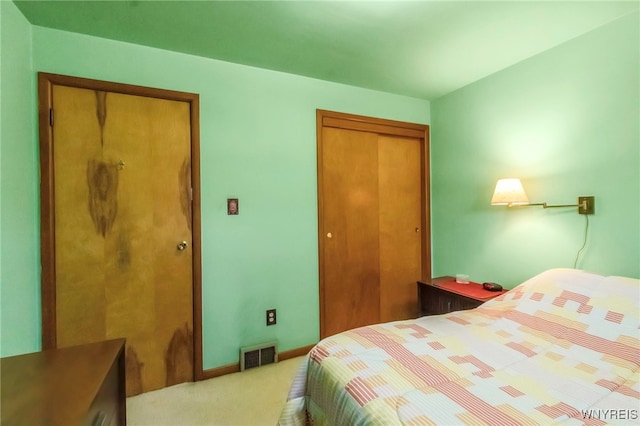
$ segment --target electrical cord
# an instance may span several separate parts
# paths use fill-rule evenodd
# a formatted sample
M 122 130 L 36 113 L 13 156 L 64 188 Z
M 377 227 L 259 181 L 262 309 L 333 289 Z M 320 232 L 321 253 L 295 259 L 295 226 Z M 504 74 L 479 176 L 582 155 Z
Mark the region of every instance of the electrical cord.
M 589 225 L 589 217 L 588 215 L 584 215 L 586 220 L 586 223 L 584 237 L 584 241 L 582 246 L 577 253 L 577 254 L 575 259 L 573 268 L 576 269 L 579 257 L 581 253 L 584 250 L 585 246 L 586 248 Z

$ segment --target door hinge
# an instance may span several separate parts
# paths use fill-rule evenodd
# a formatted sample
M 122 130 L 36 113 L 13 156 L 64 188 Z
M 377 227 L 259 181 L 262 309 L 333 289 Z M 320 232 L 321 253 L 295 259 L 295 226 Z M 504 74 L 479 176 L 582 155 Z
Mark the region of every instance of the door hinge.
M 189 193 L 190 201 L 193 201 L 193 189 L 191 186 L 189 189 Z
M 53 110 L 51 107 L 49 110 L 49 123 L 50 127 L 53 127 Z

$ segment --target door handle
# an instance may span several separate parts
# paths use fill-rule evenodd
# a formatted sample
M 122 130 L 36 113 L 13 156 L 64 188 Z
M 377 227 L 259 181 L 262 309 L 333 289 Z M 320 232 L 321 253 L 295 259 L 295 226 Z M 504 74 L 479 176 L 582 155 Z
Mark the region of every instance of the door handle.
M 185 241 L 183 241 L 177 244 L 177 250 L 179 251 L 183 251 L 188 247 L 188 243 Z

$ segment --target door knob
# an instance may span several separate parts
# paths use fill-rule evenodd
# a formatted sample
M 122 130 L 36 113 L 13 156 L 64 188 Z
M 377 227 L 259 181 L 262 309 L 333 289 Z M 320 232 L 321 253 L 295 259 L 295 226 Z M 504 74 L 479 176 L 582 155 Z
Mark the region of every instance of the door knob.
M 188 243 L 185 241 L 183 241 L 177 244 L 177 250 L 179 251 L 183 251 L 188 247 Z
M 327 232 L 327 237 L 330 238 L 332 238 L 332 234 L 330 231 L 328 234 Z

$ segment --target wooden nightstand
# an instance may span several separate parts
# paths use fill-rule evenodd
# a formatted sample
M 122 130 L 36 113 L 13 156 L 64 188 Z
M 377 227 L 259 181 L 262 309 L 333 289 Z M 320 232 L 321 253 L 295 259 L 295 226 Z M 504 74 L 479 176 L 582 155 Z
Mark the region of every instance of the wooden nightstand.
M 418 316 L 434 315 L 446 313 L 459 310 L 471 309 L 506 292 L 505 290 L 497 292 L 490 292 L 482 288 L 482 284 L 471 282 L 468 284 L 462 284 L 456 283 L 455 278 L 451 276 L 442 276 L 426 282 L 420 281 L 417 282 L 418 295 Z

